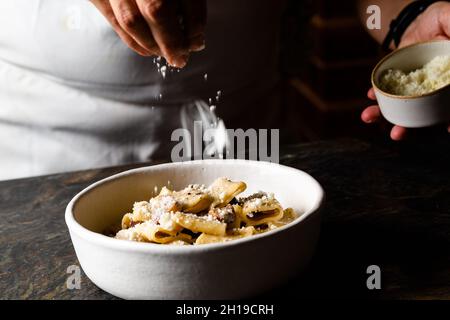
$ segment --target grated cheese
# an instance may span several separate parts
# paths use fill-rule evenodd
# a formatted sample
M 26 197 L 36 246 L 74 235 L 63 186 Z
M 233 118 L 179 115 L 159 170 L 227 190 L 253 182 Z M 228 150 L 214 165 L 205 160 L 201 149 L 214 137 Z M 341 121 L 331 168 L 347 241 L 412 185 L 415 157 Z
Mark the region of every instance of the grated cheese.
M 438 56 L 425 65 L 424 67 L 407 73 L 401 70 L 395 69 L 389 69 L 383 74 L 380 83 L 380 87 L 383 91 L 400 96 L 416 96 L 426 94 L 432 92 L 450 84 L 450 56 Z

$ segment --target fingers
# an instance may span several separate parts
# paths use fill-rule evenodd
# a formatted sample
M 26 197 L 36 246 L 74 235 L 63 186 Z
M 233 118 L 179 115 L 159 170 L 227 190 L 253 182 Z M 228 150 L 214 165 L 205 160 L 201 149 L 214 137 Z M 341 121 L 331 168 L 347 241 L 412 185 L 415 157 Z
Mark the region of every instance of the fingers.
M 407 129 L 404 128 L 399 126 L 394 126 L 391 130 L 390 136 L 392 140 L 397 141 L 399 141 L 405 139 L 407 133 Z
M 370 106 L 368 107 L 362 112 L 361 117 L 362 121 L 366 123 L 372 123 L 377 121 L 382 117 L 381 112 L 378 106 L 374 105 L 375 106 Z
M 200 51 L 204 49 L 205 45 L 205 29 L 207 17 L 207 5 L 206 0 L 182 0 L 182 7 L 184 19 L 185 27 L 186 28 L 185 33 L 187 37 L 189 44 L 189 51 Z
M 381 119 L 382 115 L 379 107 L 375 105 L 373 106 L 368 107 L 362 112 L 361 117 L 362 121 L 366 123 L 373 123 Z M 407 131 L 405 128 L 398 126 L 394 126 L 391 130 L 390 135 L 391 139 L 395 141 L 399 141 L 404 139 L 406 136 Z M 450 127 L 449 125 L 449 129 L 450 131 Z
M 90 0 L 107 19 L 121 39 L 132 49 L 138 53 L 145 56 L 155 55 L 164 56 L 170 65 L 181 68 L 186 65 L 190 51 L 199 51 L 204 48 L 205 38 L 206 10 L 206 0 L 181 0 L 177 1 L 171 0 Z M 184 25 L 180 20 L 183 15 Z
M 449 134 L 450 132 L 450 125 L 448 125 L 447 130 Z
M 398 47 L 399 49 L 402 48 L 406 47 L 418 42 L 415 37 L 417 36 L 412 36 L 408 34 L 404 36 L 403 35 L 401 42 L 400 42 Z
M 136 3 L 140 11 L 150 28 L 154 38 L 163 55 L 170 65 L 181 68 L 186 65 L 189 55 L 187 44 L 178 17 L 176 1 L 152 0 L 136 0 Z
M 109 22 L 115 31 L 122 40 L 124 42 L 133 50 L 139 54 L 145 56 L 149 56 L 153 53 L 149 51 L 136 42 L 133 38 L 128 35 L 128 33 L 123 30 L 115 16 L 114 12 L 108 0 L 91 0 L 91 1 Z
M 444 36 L 447 40 L 450 39 L 450 4 L 448 3 L 440 3 L 439 5 L 441 6 L 441 10 L 439 10 L 439 17 L 438 17 L 440 25 L 445 35 Z M 439 4 L 434 4 L 437 5 Z
M 154 54 L 158 54 L 159 50 L 154 40 L 150 29 L 147 23 L 141 14 L 135 0 L 110 0 L 110 4 L 115 17 L 121 28 L 124 31 L 136 42 L 144 49 Z
M 375 92 L 374 88 L 370 88 L 367 94 L 368 98 L 372 100 L 376 100 Z

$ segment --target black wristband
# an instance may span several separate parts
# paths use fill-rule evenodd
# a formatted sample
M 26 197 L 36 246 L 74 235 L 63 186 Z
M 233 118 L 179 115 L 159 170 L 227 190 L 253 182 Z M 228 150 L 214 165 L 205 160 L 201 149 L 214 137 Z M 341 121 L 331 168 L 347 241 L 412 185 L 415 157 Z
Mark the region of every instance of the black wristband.
M 389 48 L 392 40 L 397 48 L 399 44 L 404 33 L 411 23 L 432 4 L 441 0 L 416 0 L 405 7 L 401 12 L 397 18 L 392 21 L 390 25 L 390 29 L 386 37 L 383 42 L 382 47 L 386 52 Z

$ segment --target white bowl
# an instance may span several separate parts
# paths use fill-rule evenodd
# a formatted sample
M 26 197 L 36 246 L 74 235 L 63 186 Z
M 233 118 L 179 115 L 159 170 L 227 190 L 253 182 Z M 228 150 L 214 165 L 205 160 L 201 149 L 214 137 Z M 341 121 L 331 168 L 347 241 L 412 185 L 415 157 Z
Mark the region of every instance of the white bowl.
M 71 200 L 66 209 L 65 218 L 78 259 L 85 273 L 98 287 L 118 297 L 129 299 L 230 299 L 246 297 L 261 293 L 285 281 L 301 271 L 309 262 L 318 239 L 320 224 L 319 208 L 323 200 L 323 190 L 317 181 L 303 171 L 280 165 L 263 162 L 240 160 L 206 160 L 180 163 L 172 163 L 140 168 L 118 174 L 95 183 L 82 191 Z M 176 190 L 192 183 L 209 184 L 215 179 L 223 176 L 247 182 L 248 188 L 245 194 L 262 190 L 273 193 L 284 207 L 291 207 L 303 215 L 289 225 L 266 233 L 225 243 L 193 246 L 177 246 L 142 243 L 115 239 L 100 234 L 107 227 L 119 221 L 124 213 L 129 212 L 135 201 L 148 200 L 154 193 L 155 185 L 160 189 L 169 182 Z
M 450 54 L 450 40 L 440 40 L 416 44 L 396 50 L 382 59 L 374 69 L 372 75 L 372 83 L 382 115 L 390 122 L 397 125 L 409 128 L 413 128 L 426 127 L 450 121 L 450 84 L 444 87 L 430 93 L 418 96 L 399 96 L 387 93 L 380 89 L 379 84 L 380 78 L 385 71 L 392 68 L 405 71 L 409 71 L 421 68 L 427 63 L 437 56 Z

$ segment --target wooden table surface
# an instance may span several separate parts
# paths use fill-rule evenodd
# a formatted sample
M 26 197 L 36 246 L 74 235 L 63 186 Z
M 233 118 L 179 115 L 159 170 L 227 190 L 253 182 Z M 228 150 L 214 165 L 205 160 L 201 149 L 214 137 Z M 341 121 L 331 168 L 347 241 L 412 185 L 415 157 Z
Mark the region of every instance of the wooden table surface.
M 445 138 L 426 143 L 367 142 L 356 140 L 338 140 L 296 145 L 282 149 L 282 163 L 307 171 L 319 180 L 327 194 L 321 235 L 315 255 L 308 270 L 291 282 L 264 294 L 260 298 L 294 298 L 298 297 L 329 298 L 443 299 L 450 299 L 450 139 Z M 133 166 L 127 166 L 0 182 L 0 299 L 112 299 L 115 298 L 99 289 L 83 274 L 79 290 L 67 290 L 66 283 L 68 265 L 79 265 L 64 221 L 64 209 L 71 198 L 82 189 L 93 182 Z M 369 265 L 378 265 L 381 269 L 381 290 L 368 290 L 366 285 L 367 275 L 366 270 Z

